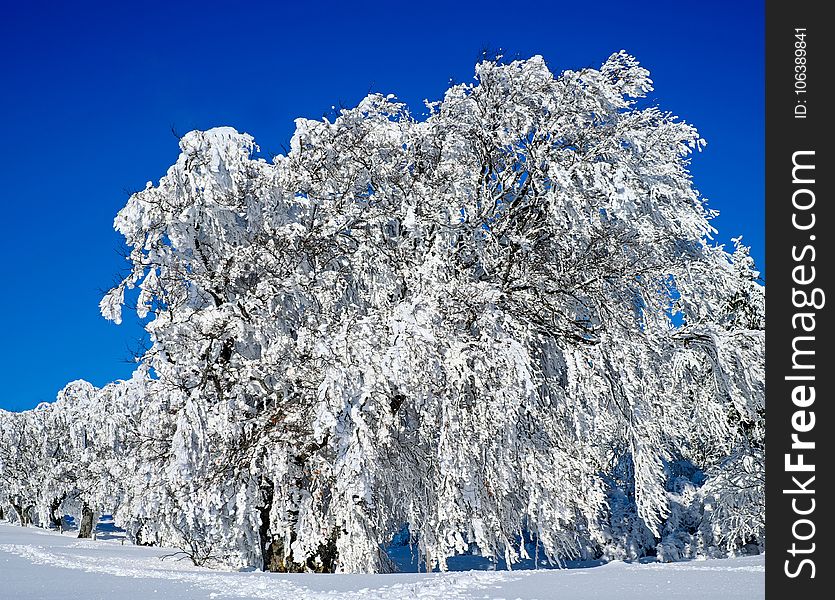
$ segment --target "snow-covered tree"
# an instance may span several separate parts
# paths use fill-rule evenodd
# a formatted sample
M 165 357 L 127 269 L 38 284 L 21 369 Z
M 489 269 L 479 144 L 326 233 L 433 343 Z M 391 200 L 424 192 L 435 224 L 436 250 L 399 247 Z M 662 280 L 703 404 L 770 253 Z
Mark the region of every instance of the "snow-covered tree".
M 179 545 L 195 562 L 249 565 L 275 570 L 378 571 L 391 568 L 383 547 L 405 525 L 427 568 L 445 569 L 448 557 L 473 550 L 511 564 L 534 551 L 554 561 L 568 556 L 627 558 L 656 553 L 667 559 L 732 552 L 762 540 L 763 342 L 764 293 L 747 250 L 738 240 L 733 254 L 712 242 L 712 212 L 692 185 L 688 157 L 704 144 L 693 127 L 641 99 L 653 88 L 648 72 L 622 51 L 597 68 L 552 75 L 543 59 L 480 63 L 473 83 L 452 86 L 421 121 L 393 96 L 373 95 L 321 122 L 299 119 L 288 153 L 266 162 L 251 137 L 227 127 L 189 133 L 180 140 L 181 155 L 160 181 L 133 195 L 114 221 L 130 248 L 131 274 L 101 300 L 102 314 L 119 323 L 127 289 L 138 288 L 136 309 L 146 322 L 152 344 L 132 380 L 85 392 L 104 411 L 97 412 L 80 399 L 69 430 L 76 478 L 100 484 L 74 487 L 91 507 L 111 506 L 134 542 Z
M 40 469 L 43 461 L 39 451 L 43 436 L 43 430 L 34 425 L 42 414 L 40 408 L 24 413 L 12 413 L 0 410 L 0 490 L 3 494 L 0 498 L 6 513 L 13 517 L 18 523 L 25 526 L 32 523 L 40 486 Z

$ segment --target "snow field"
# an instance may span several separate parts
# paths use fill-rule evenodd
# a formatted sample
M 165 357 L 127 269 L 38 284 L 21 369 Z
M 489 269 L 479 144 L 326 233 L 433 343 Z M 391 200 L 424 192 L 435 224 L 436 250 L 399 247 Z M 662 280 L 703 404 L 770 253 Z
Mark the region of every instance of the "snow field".
M 610 563 L 601 567 L 530 571 L 477 571 L 357 575 L 309 574 L 279 574 L 254 571 L 235 572 L 210 570 L 170 558 L 160 559 L 174 550 L 123 545 L 117 540 L 85 540 L 32 527 L 24 528 L 0 523 L 0 597 L 4 600 L 113 600 L 144 600 L 148 598 L 208 599 L 335 600 L 461 600 L 465 599 L 518 600 L 694 599 L 753 600 L 764 597 L 764 556 L 671 563 Z

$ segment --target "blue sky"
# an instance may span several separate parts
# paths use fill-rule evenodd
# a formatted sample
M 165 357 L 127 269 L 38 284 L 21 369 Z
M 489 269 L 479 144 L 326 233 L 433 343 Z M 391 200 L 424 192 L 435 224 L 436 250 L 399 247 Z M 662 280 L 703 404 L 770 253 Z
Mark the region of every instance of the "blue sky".
M 51 399 L 69 381 L 83 377 L 97 385 L 129 376 L 134 366 L 128 360 L 144 334 L 134 317 L 117 326 L 99 317 L 97 302 L 125 264 L 111 221 L 130 193 L 159 178 L 178 155 L 177 141 L 170 132 L 230 125 L 254 135 L 264 151 L 279 152 L 292 133 L 295 117 L 319 118 L 337 104 L 353 105 L 369 91 L 393 93 L 413 106 L 440 97 L 451 79 L 469 82 L 481 48 L 503 48 L 508 56 L 542 54 L 553 71 L 599 65 L 612 52 L 625 48 L 650 69 L 656 88 L 652 100 L 698 127 L 709 146 L 692 160 L 695 184 L 722 215 L 714 222 L 722 242 L 742 233 L 762 271 L 764 256 L 764 8 L 762 2 L 509 2 L 408 3 L 308 2 L 163 2 L 64 3 L 63 8 L 36 2 L 4 3 L 0 13 L 0 178 L 0 314 L 4 315 L 0 348 L 0 409 L 21 410 Z

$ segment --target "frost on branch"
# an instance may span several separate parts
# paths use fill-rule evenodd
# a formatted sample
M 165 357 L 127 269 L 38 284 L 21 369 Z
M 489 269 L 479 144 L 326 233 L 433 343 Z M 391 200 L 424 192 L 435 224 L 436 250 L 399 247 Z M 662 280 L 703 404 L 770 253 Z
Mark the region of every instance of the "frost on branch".
M 509 564 L 531 557 L 555 561 L 570 557 L 634 558 L 655 553 L 665 560 L 740 552 L 762 544 L 763 352 L 764 293 L 747 250 L 739 241 L 733 253 L 711 243 L 713 213 L 692 185 L 687 161 L 704 144 L 694 128 L 660 109 L 635 103 L 653 88 L 647 71 L 622 51 L 599 68 L 553 75 L 541 57 L 504 64 L 488 61 L 477 65 L 475 83 L 452 86 L 421 122 L 393 97 L 374 94 L 329 120 L 298 119 L 288 154 L 268 162 L 255 156 L 254 139 L 227 127 L 186 134 L 180 156 L 160 181 L 133 195 L 114 221 L 130 247 L 131 274 L 101 301 L 103 316 L 118 321 L 126 289 L 139 287 L 138 309 L 153 342 L 134 378 L 98 390 L 77 388 L 43 411 L 3 416 L 3 501 L 43 508 L 64 494 L 98 510 L 112 510 L 135 542 L 174 545 L 205 562 L 288 571 L 380 571 L 392 568 L 383 546 L 402 531 L 428 568 L 444 569 L 450 556 L 474 551 Z M 16 440 L 55 440 L 54 430 L 70 432 L 61 449 L 72 476 L 40 449 Z

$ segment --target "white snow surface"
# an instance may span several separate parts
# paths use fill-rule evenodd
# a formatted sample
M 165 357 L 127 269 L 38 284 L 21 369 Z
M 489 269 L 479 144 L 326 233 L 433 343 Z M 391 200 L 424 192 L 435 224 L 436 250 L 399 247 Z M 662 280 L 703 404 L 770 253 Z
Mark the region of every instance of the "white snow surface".
M 381 600 L 429 599 L 448 600 L 473 599 L 512 600 L 651 599 L 755 599 L 764 597 L 764 555 L 737 558 L 670 563 L 632 563 L 614 562 L 598 567 L 535 571 L 463 571 L 459 572 L 343 575 L 325 574 L 287 574 L 219 571 L 198 567 L 172 558 L 160 559 L 174 551 L 123 544 L 117 539 L 79 540 L 73 535 L 0 523 L 0 597 L 4 600 L 137 599 L 162 598 L 226 600 L 231 599 L 318 600 L 322 599 Z

